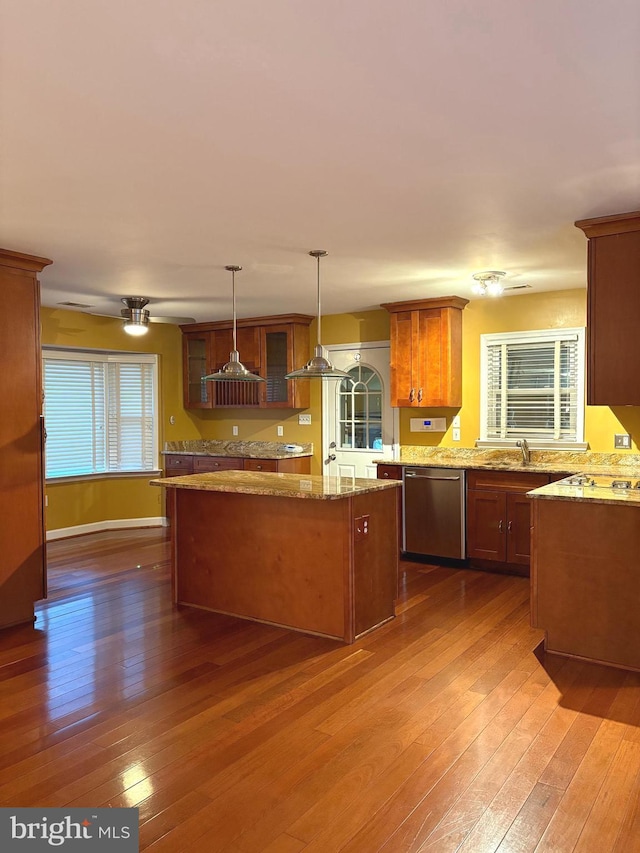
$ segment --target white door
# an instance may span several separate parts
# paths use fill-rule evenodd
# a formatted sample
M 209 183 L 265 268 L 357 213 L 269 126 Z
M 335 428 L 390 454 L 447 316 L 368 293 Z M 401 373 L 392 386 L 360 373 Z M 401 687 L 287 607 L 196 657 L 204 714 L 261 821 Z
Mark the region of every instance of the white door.
M 323 473 L 330 476 L 376 478 L 377 467 L 372 460 L 383 458 L 397 458 L 398 444 L 398 410 L 391 409 L 389 388 L 390 368 L 390 351 L 388 342 L 370 342 L 326 347 L 330 359 L 336 367 L 348 372 L 353 380 L 323 380 Z

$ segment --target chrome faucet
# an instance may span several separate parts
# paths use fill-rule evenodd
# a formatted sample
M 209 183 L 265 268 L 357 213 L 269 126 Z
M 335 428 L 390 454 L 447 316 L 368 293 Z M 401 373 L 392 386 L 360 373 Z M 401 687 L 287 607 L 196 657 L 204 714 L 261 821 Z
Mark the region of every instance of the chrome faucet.
M 530 453 L 530 449 L 527 441 L 524 437 L 523 439 L 516 442 L 516 446 L 517 446 L 521 449 L 523 458 L 523 463 L 528 464 L 531 458 Z

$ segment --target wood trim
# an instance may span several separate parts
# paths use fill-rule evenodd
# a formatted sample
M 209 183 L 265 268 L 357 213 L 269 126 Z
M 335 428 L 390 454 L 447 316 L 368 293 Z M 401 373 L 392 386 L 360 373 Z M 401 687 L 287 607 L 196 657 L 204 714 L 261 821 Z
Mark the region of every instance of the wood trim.
M 314 316 L 301 314 L 285 314 L 262 317 L 237 318 L 236 322 L 237 328 L 255 326 L 265 326 L 289 324 L 293 324 L 310 325 L 315 318 Z M 232 329 L 233 325 L 233 319 L 225 319 L 227 320 L 205 322 L 201 323 L 186 324 L 179 327 L 183 333 L 204 332 Z
M 40 272 L 44 267 L 54 263 L 50 259 L 17 252 L 0 248 L 0 266 L 32 272 Z
M 640 230 L 640 211 L 633 211 L 626 213 L 606 216 L 588 219 L 579 220 L 574 223 L 576 227 L 582 230 L 588 238 L 613 235 Z
M 468 304 L 469 300 L 456 296 L 445 297 L 389 303 L 383 303 L 379 306 L 391 313 L 405 311 L 426 310 L 431 309 L 454 308 L 462 310 Z

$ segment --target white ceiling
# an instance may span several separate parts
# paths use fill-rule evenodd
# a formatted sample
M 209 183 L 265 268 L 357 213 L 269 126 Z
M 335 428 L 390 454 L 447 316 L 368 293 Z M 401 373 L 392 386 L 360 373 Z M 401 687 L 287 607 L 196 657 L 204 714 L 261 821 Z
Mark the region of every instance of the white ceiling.
M 640 2 L 634 0 L 227 0 L 0 0 L 0 143 L 0 235 L 5 248 L 47 256 L 55 261 L 41 276 L 45 306 L 69 300 L 92 304 L 97 311 L 119 311 L 119 296 L 147 295 L 152 314 L 186 315 L 201 320 L 230 317 L 230 262 L 244 266 L 236 280 L 239 317 L 292 312 L 315 313 L 315 262 L 305 253 L 319 247 L 330 253 L 322 263 L 323 314 L 370 309 L 382 302 L 453 294 L 470 297 L 471 273 L 492 268 L 507 271 L 506 285 L 529 283 L 533 291 L 585 287 L 586 241 L 575 219 L 640 209 Z

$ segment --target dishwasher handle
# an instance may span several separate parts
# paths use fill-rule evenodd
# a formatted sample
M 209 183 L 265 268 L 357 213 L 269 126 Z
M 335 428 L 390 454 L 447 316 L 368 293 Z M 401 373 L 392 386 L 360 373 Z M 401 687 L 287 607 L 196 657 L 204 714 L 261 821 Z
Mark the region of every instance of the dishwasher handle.
M 405 477 L 426 479 L 430 480 L 441 481 L 460 481 L 460 476 L 430 476 L 417 473 L 413 471 L 405 471 Z

